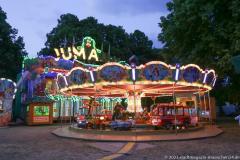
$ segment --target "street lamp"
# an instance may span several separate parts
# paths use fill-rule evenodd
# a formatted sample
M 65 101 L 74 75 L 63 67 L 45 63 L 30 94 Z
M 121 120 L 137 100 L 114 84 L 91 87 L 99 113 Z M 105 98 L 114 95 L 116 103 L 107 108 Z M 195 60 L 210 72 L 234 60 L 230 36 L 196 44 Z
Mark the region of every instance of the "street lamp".
M 134 95 L 134 111 L 136 117 L 136 101 L 135 88 L 136 74 L 136 64 L 135 63 L 131 63 L 132 73 L 132 79 L 134 87 L 133 93 Z
M 176 112 L 176 108 L 175 93 L 175 85 L 179 79 L 180 68 L 180 64 L 176 64 L 175 77 L 175 83 L 173 83 L 173 101 L 175 113 L 175 129 L 177 135 L 177 123 Z

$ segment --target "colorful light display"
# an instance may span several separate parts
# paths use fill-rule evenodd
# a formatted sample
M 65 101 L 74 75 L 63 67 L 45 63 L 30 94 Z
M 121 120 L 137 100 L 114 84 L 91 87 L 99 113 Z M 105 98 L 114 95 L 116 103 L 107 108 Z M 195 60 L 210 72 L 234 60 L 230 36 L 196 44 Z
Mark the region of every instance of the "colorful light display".
M 99 61 L 99 57 L 102 52 L 96 48 L 95 42 L 90 36 L 83 39 L 82 45 L 77 47 L 73 46 L 65 48 L 54 49 L 57 58 L 50 56 L 24 60 L 24 73 L 27 73 L 22 80 L 21 102 L 24 104 L 33 103 L 32 107 L 37 106 L 46 106 L 44 101 L 49 101 L 48 107 L 53 114 L 55 119 L 62 117 L 70 117 L 81 110 L 85 113 L 89 109 L 90 101 L 98 101 L 99 105 L 97 107 L 93 105 L 92 110 L 98 114 L 102 110 L 108 110 L 113 112 L 115 104 L 125 99 L 127 103 L 126 107 L 129 112 L 143 112 L 141 101 L 141 97 L 154 97 L 169 96 L 173 95 L 173 90 L 176 95 L 185 94 L 191 94 L 202 93 L 210 91 L 215 84 L 217 75 L 216 77 L 215 71 L 210 69 L 204 70 L 197 65 L 193 64 L 183 65 L 170 65 L 160 61 L 153 61 L 137 66 L 134 63 L 129 65 L 124 62 L 111 62 L 100 65 L 87 64 L 79 61 L 77 59 L 93 61 Z M 46 117 L 39 118 L 37 115 L 35 121 L 47 121 Z M 48 121 L 52 120 L 50 115 Z M 83 102 L 88 100 L 88 104 Z
M 9 125 L 7 124 L 11 121 L 12 113 L 12 108 L 13 100 L 14 100 L 17 89 L 16 87 L 16 83 L 9 79 L 4 78 L 0 78 L 0 126 L 4 126 Z
M 99 55 L 101 54 L 101 50 L 97 49 L 96 46 L 95 40 L 90 37 L 85 37 L 84 39 L 83 37 L 82 45 L 77 47 L 71 46 L 73 47 L 61 48 L 60 49 L 54 48 L 54 49 L 56 56 L 58 60 L 61 58 L 65 59 L 66 60 L 70 60 L 74 59 L 75 60 L 79 58 L 80 58 L 83 60 L 92 60 L 99 61 Z M 87 57 L 88 54 L 88 59 Z
M 16 83 L 9 79 L 4 78 L 0 78 L 0 92 L 4 93 L 4 97 L 8 99 L 14 99 L 15 97 L 16 91 L 17 93 Z
M 138 113 L 143 111 L 141 103 L 141 97 L 139 96 L 135 96 L 135 98 L 132 94 L 131 96 L 128 96 L 127 101 L 128 104 L 127 111 L 132 112 L 136 112 Z
M 64 82 L 64 86 L 59 88 L 61 92 L 66 95 L 88 96 L 105 97 L 121 97 L 128 98 L 128 102 L 132 104 L 133 101 L 137 105 L 142 97 L 147 97 L 167 95 L 171 95 L 174 86 L 176 94 L 189 93 L 202 92 L 206 92 L 212 89 L 216 76 L 214 70 L 203 71 L 199 66 L 192 64 L 184 66 L 177 65 L 175 66 L 168 65 L 163 62 L 158 61 L 154 61 L 145 64 L 145 65 L 136 66 L 122 65 L 118 63 L 114 62 L 107 63 L 103 65 L 93 68 L 90 70 L 83 68 L 74 68 L 67 73 L 65 78 L 67 82 L 62 81 Z M 73 82 L 68 78 L 72 76 L 79 79 L 84 78 L 84 83 Z M 132 93 L 134 93 L 141 96 L 132 101 Z M 86 76 L 80 76 L 72 74 L 77 71 L 83 75 L 88 75 Z M 129 110 L 133 111 L 133 107 L 129 104 Z M 137 111 L 141 111 L 141 109 L 137 107 Z M 61 86 L 61 81 L 59 80 L 59 86 Z

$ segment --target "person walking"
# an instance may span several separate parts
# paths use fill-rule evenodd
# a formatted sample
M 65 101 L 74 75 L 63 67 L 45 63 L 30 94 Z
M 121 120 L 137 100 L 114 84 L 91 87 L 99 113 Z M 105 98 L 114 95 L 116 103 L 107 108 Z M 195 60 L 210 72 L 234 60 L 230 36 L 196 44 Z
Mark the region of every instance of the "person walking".
M 238 120 L 239 124 L 240 127 L 240 116 L 239 114 L 236 118 L 235 116 L 235 120 Z

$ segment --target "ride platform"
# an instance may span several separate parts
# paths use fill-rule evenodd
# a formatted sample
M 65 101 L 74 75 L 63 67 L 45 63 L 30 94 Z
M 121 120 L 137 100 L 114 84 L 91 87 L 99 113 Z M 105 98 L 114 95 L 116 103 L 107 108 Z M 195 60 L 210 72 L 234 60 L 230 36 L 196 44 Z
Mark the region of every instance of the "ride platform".
M 174 130 L 149 130 L 137 129 L 135 130 L 133 129 L 129 131 L 119 131 L 105 130 L 85 129 L 81 129 L 73 126 L 63 127 L 57 129 L 53 131 L 51 133 L 59 137 L 66 138 L 77 139 L 89 141 L 106 141 L 127 142 L 137 142 L 158 141 L 175 141 L 190 140 L 206 138 L 214 137 L 219 135 L 224 132 L 215 125 L 206 125 L 204 126 L 191 128 L 184 130 L 178 130 L 177 132 Z

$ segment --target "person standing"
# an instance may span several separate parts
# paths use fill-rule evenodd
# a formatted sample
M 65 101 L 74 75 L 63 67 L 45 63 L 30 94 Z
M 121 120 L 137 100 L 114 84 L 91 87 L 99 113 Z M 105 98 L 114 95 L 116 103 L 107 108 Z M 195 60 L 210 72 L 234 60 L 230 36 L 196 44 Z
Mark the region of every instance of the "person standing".
M 121 113 L 122 105 L 118 102 L 117 102 L 114 108 L 114 112 L 112 118 L 112 120 L 120 119 L 121 117 Z
M 235 120 L 238 120 L 239 124 L 240 127 L 240 116 L 239 114 L 236 118 L 235 116 Z

